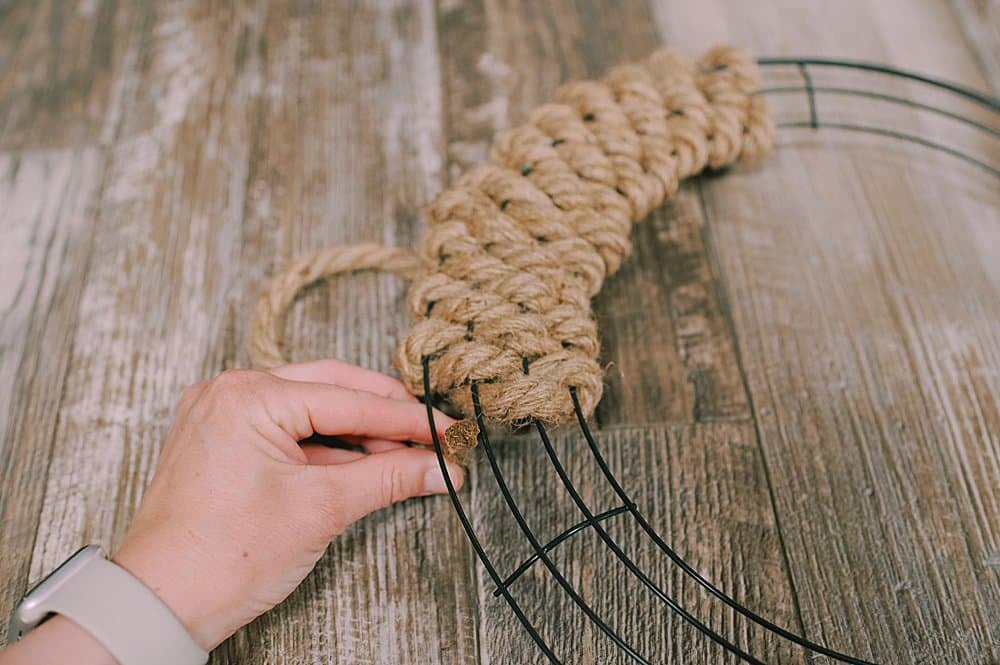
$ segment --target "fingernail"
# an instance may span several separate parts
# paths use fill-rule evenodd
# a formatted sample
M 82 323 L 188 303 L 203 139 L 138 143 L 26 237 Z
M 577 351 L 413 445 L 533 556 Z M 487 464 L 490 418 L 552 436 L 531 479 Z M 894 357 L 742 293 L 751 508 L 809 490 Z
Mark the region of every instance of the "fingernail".
M 439 466 L 435 465 L 426 472 L 424 480 L 424 491 L 428 494 L 441 494 L 447 492 L 447 486 Z M 454 486 L 458 487 L 462 484 L 463 470 L 452 465 L 448 465 L 448 472 Z

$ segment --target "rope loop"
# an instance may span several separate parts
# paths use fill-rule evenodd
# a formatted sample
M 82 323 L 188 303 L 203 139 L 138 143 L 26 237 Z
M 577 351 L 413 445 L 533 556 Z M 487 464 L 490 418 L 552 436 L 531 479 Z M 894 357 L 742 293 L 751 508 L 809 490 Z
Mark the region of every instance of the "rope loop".
M 336 246 L 301 256 L 273 279 L 268 288 L 258 300 L 251 324 L 250 335 L 250 353 L 252 365 L 259 368 L 272 368 L 289 362 L 281 349 L 287 312 L 299 295 L 309 286 L 317 282 L 337 275 L 365 270 L 375 270 L 389 272 L 409 280 L 416 278 L 421 270 L 421 263 L 412 251 L 370 243 L 351 246 Z

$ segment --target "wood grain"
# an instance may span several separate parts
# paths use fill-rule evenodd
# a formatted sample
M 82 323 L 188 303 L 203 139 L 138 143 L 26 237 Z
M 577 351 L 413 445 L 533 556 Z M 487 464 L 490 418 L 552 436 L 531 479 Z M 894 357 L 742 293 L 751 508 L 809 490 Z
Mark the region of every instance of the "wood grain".
M 694 55 L 723 40 L 765 55 L 802 54 L 875 60 L 996 91 L 997 46 L 992 4 L 962 0 L 813 3 L 763 2 L 404 0 L 331 3 L 6 2 L 0 9 L 0 615 L 5 616 L 28 585 L 86 541 L 117 544 L 137 506 L 183 385 L 245 363 L 249 312 L 269 276 L 299 253 L 332 244 L 371 240 L 411 246 L 422 232 L 421 206 L 463 171 L 484 160 L 494 133 L 518 122 L 568 78 L 596 77 L 616 62 L 641 57 L 661 41 Z M 756 611 L 817 641 L 882 662 L 997 663 L 1000 659 L 1000 203 L 995 179 L 928 149 L 855 134 L 789 130 L 768 162 L 686 184 L 674 200 L 635 228 L 635 254 L 595 300 L 609 374 L 595 434 L 612 468 L 651 523 L 702 573 Z M 476 560 L 446 500 L 432 497 L 375 514 L 335 541 L 315 571 L 289 600 L 240 632 L 213 654 L 214 663 L 544 663 Z M 736 662 L 675 617 L 625 569 L 592 529 L 559 545 L 551 559 L 582 597 L 638 651 L 659 664 Z M 401 280 L 363 273 L 311 288 L 294 308 L 286 334 L 294 358 L 335 356 L 389 373 L 394 344 L 406 327 Z M 769 662 L 813 662 L 813 658 L 755 628 L 684 580 L 627 514 L 606 521 L 607 532 L 651 579 L 710 625 Z M 545 542 L 581 519 L 533 432 L 495 432 L 498 460 L 527 521 Z M 571 663 L 630 663 L 537 563 L 510 589 L 560 657 Z M 531 553 L 480 451 L 461 497 L 486 548 L 505 575 Z M 950 121 L 877 103 L 822 96 L 823 120 L 882 122 L 969 151 L 996 163 L 996 144 Z M 593 511 L 619 506 L 576 431 L 554 432 L 554 448 Z M 989 113 L 913 85 L 817 70 L 815 79 L 913 96 L 995 124 Z M 774 98 L 779 120 L 804 118 L 804 96 Z M 798 71 L 768 71 L 771 80 L 798 86 Z
M 1000 530 L 997 385 L 1000 244 L 995 239 L 1000 201 L 993 179 L 951 158 L 921 148 L 861 135 L 786 134 L 767 165 L 703 181 L 712 248 L 728 295 L 785 546 L 805 627 L 811 637 L 848 644 L 852 651 L 885 662 L 994 662 L 997 658 L 1000 581 L 993 564 Z M 815 12 L 801 33 L 776 39 L 766 28 L 774 15 L 730 12 L 711 38 L 743 41 L 766 53 L 838 53 L 849 39 L 853 54 L 923 70 L 979 88 L 985 84 L 971 51 L 960 47 L 961 30 L 945 6 L 923 1 L 917 13 L 909 3 L 883 3 L 862 30 L 832 7 Z M 864 118 L 935 140 L 949 140 L 989 161 L 991 144 L 924 115 L 823 97 L 823 118 Z M 928 94 L 918 87 L 881 82 L 879 89 L 907 95 Z M 686 37 L 662 20 L 665 37 Z
M 954 13 L 964 32 L 970 49 L 975 55 L 994 94 L 1000 89 L 1000 6 L 991 0 L 953 0 Z
M 37 149 L 100 144 L 115 130 L 118 122 L 126 54 L 130 41 L 136 37 L 144 14 L 141 7 L 128 6 L 117 8 L 112 1 L 77 3 L 43 2 L 5 3 L 0 9 L 0 88 L 4 91 L 0 99 L 0 150 L 14 150 L 24 147 Z

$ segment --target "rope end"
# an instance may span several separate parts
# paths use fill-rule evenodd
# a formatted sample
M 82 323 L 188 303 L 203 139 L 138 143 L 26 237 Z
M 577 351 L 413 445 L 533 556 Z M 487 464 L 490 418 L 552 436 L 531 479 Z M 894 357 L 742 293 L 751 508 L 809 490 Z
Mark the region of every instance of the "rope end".
M 478 442 L 479 429 L 474 420 L 464 419 L 452 424 L 444 433 L 444 439 L 442 443 L 442 452 L 446 458 L 463 465 L 468 463 L 471 451 L 477 446 Z

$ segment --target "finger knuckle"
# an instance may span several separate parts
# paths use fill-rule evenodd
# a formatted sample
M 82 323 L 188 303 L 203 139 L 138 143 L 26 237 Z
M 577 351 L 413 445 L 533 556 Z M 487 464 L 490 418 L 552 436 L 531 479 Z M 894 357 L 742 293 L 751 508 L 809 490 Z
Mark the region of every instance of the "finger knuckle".
M 216 398 L 227 398 L 244 395 L 251 393 L 261 380 L 261 373 L 253 370 L 237 369 L 231 369 L 223 372 L 209 382 L 208 391 Z
M 380 486 L 380 495 L 381 503 L 386 506 L 399 502 L 407 498 L 405 475 L 401 469 L 394 465 L 389 465 L 382 472 Z
M 203 381 L 199 381 L 184 388 L 180 395 L 179 404 L 182 408 L 193 404 L 204 391 L 208 382 Z

